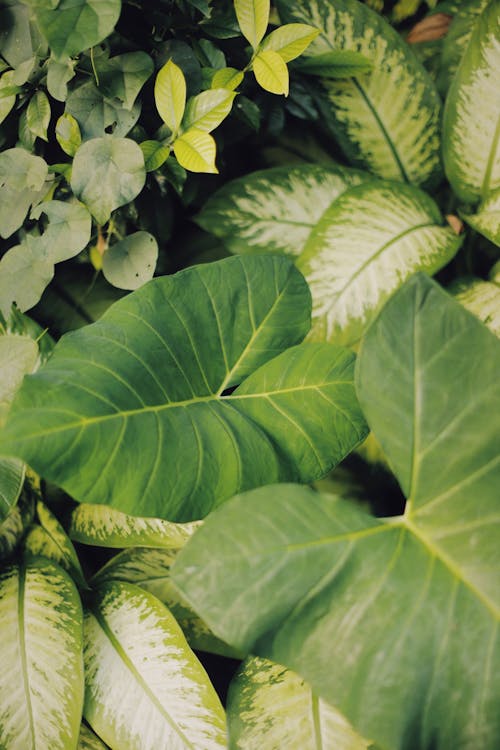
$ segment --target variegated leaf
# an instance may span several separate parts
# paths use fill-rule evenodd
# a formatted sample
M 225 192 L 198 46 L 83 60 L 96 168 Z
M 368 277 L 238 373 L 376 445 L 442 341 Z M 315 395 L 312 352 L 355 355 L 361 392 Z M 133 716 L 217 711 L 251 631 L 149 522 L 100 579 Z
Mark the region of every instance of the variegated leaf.
M 450 290 L 455 296 L 469 311 L 473 313 L 489 327 L 496 335 L 500 337 L 500 285 L 491 281 L 487 281 L 477 278 L 468 278 L 470 279 L 459 280 L 453 284 Z
M 132 584 L 111 581 L 102 585 L 95 593 L 92 605 L 85 618 L 85 643 L 86 691 L 84 713 L 86 720 L 106 743 L 117 750 L 156 750 L 167 747 L 171 750 L 214 749 L 226 747 L 224 711 L 207 675 L 187 644 L 180 628 L 167 608 L 152 595 Z
M 68 533 L 71 539 L 84 544 L 114 548 L 145 547 L 176 549 L 181 548 L 201 522 L 175 523 L 155 518 L 145 518 L 129 515 L 105 505 L 82 503 L 73 510 Z
M 137 585 L 152 594 L 169 608 L 179 624 L 191 648 L 234 658 L 242 658 L 242 654 L 229 646 L 215 636 L 208 627 L 182 598 L 170 580 L 170 568 L 174 561 L 179 549 L 149 549 L 140 547 L 125 550 L 111 559 L 92 579 L 92 586 L 98 586 L 107 581 L 123 581 Z
M 500 187 L 500 98 L 498 94 L 498 76 L 500 69 L 500 4 L 494 1 L 489 3 L 476 23 L 470 41 L 449 92 L 446 102 L 443 126 L 443 154 L 446 174 L 455 192 L 462 201 L 473 204 L 487 197 L 490 192 Z
M 440 115 L 440 100 L 432 80 L 394 29 L 380 16 L 356 0 L 338 0 L 334 3 L 324 0 L 298 0 L 292 4 L 281 0 L 277 4 L 282 22 L 303 22 L 321 29 L 321 33 L 308 49 L 306 55 L 311 57 L 335 50 L 352 50 L 360 53 L 374 64 L 370 73 L 343 80 L 323 80 L 322 87 L 324 92 L 321 101 L 325 124 L 337 139 L 348 157 L 354 164 L 365 167 L 381 177 L 419 184 L 431 184 L 440 177 L 439 133 Z
M 22 465 L 21 478 L 19 485 L 15 504 L 11 507 L 9 511 L 0 523 L 0 561 L 10 556 L 23 536 L 27 527 L 32 523 L 34 516 L 34 500 L 32 492 L 28 485 L 24 486 L 24 491 L 21 491 L 25 476 L 24 465 Z M 2 464 L 7 463 L 8 459 L 0 459 L 0 471 L 3 470 Z
M 247 658 L 231 683 L 228 699 L 228 719 L 230 747 L 240 750 L 319 750 L 367 750 L 372 744 L 357 734 L 341 713 L 313 693 L 311 687 L 296 673 L 266 659 L 254 656 Z
M 471 227 L 497 245 L 500 246 L 500 188 L 488 194 L 485 199 L 479 206 L 475 214 L 471 214 L 461 213 L 462 217 Z
M 453 18 L 448 31 L 443 41 L 440 64 L 440 68 L 437 80 L 438 89 L 444 97 L 455 75 L 465 51 L 468 45 L 476 22 L 490 0 L 462 0 Z
M 104 744 L 100 738 L 96 736 L 89 727 L 82 723 L 80 731 L 78 746 L 77 750 L 107 750 L 108 746 Z
M 2 666 L 0 677 L 0 747 L 12 750 L 67 750 L 76 746 L 80 727 L 83 698 L 82 631 L 82 616 L 80 600 L 74 584 L 64 571 L 54 563 L 43 558 L 35 558 L 7 567 L 0 574 L 0 620 L 2 624 L 2 638 L 0 642 L 0 662 Z

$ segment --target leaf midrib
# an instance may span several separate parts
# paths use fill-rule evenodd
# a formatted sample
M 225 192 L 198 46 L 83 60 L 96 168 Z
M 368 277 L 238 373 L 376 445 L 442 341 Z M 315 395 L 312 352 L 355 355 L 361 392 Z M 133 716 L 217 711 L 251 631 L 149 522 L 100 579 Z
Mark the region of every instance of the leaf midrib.
M 28 672 L 28 667 L 26 650 L 25 621 L 25 601 L 26 575 L 27 573 L 26 568 L 23 564 L 19 569 L 18 600 L 19 626 L 19 641 L 20 647 L 21 669 L 23 677 L 24 690 L 26 698 L 26 706 L 28 718 L 30 742 L 32 750 L 35 750 L 35 734 L 34 730 L 35 726 L 31 697 L 31 693 L 29 687 L 30 682 Z

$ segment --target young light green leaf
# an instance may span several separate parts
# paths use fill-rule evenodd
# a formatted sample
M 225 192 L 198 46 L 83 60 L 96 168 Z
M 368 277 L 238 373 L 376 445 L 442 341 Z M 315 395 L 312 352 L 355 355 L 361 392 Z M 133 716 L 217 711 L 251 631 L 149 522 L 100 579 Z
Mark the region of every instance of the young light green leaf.
M 287 259 L 276 256 L 235 257 L 188 269 L 179 274 L 155 279 L 111 307 L 99 322 L 63 338 L 40 373 L 27 378 L 12 405 L 7 424 L 0 437 L 0 451 L 27 459 L 40 474 L 67 489 L 72 496 L 86 502 L 107 504 L 134 515 L 164 517 L 178 521 L 198 519 L 239 490 L 288 477 L 308 482 L 325 474 L 366 436 L 366 427 L 356 403 L 352 384 L 353 354 L 328 344 L 293 346 L 302 340 L 309 326 L 310 294 L 304 279 Z M 136 469 L 138 443 L 141 451 L 142 471 Z M 46 387 L 54 378 L 59 387 Z M 230 395 L 225 390 L 239 385 Z
M 103 257 L 102 270 L 105 277 L 110 283 L 119 288 L 130 290 L 137 289 L 153 277 L 158 255 L 158 245 L 153 235 L 147 232 L 140 231 L 132 234 L 117 242 L 107 249 Z
M 268 252 L 285 254 L 292 257 L 299 256 L 315 226 L 325 212 L 342 193 L 350 187 L 371 177 L 359 171 L 338 166 L 327 168 L 309 164 L 290 167 L 277 167 L 256 172 L 228 183 L 209 198 L 196 218 L 196 222 L 207 231 L 222 239 L 229 250 L 235 253 Z
M 190 99 L 187 104 L 182 124 L 186 130 L 194 128 L 209 133 L 219 125 L 229 114 L 236 94 L 232 91 L 226 88 L 213 88 L 213 87 Z
M 75 74 L 74 68 L 76 63 L 70 58 L 60 61 L 49 59 L 47 66 L 47 88 L 51 97 L 61 102 L 66 101 L 68 90 L 67 84 L 74 78 Z
M 357 77 L 370 73 L 373 68 L 373 63 L 364 55 L 358 52 L 347 49 L 342 50 L 334 50 L 306 58 L 298 63 L 300 72 L 306 74 L 335 79 Z
M 307 53 L 312 57 L 335 51 L 353 51 L 361 54 L 372 63 L 372 72 L 352 79 L 325 79 L 322 83 L 323 95 L 320 100 L 324 123 L 353 164 L 367 169 L 382 177 L 419 184 L 432 184 L 441 177 L 440 152 L 440 100 L 432 80 L 396 31 L 379 15 L 356 0 L 338 0 L 333 4 L 327 0 L 298 0 L 292 4 L 282 0 L 278 0 L 277 5 L 282 22 L 302 22 L 312 24 L 323 32 L 314 40 Z
M 189 171 L 201 173 L 219 173 L 215 164 L 216 150 L 216 142 L 209 133 L 193 128 L 183 133 L 180 137 L 175 140 L 173 145 L 174 153 L 180 165 Z
M 0 203 L 0 237 L 7 238 L 21 226 L 32 203 L 36 201 L 44 185 L 48 172 L 47 163 L 40 157 L 30 154 L 22 148 L 13 148 L 0 152 L 0 183 L 2 187 L 2 199 Z
M 282 666 L 263 658 L 251 656 L 244 661 L 230 685 L 227 710 L 228 714 L 229 746 L 241 750 L 259 750 L 263 748 L 286 748 L 290 750 L 315 750 L 319 747 L 323 750 L 369 750 L 372 744 L 359 736 L 341 713 L 313 693 L 309 685 L 298 675 Z
M 109 220 L 112 211 L 134 199 L 141 191 L 145 183 L 146 176 L 142 151 L 133 140 L 107 136 L 88 141 L 79 148 L 74 158 L 71 179 L 71 186 L 74 193 L 88 208 L 98 223 L 103 224 Z
M 461 747 L 494 750 L 500 737 L 500 720 L 494 702 L 500 688 L 498 622 L 500 605 L 498 529 L 500 366 L 500 343 L 486 327 L 424 275 L 417 274 L 392 297 L 366 335 L 358 358 L 357 387 L 365 413 L 408 499 L 404 515 L 387 520 L 375 518 L 346 500 L 316 494 L 308 488 L 290 485 L 261 488 L 235 498 L 211 514 L 180 553 L 170 573 L 181 594 L 218 637 L 236 647 L 273 660 L 296 671 L 310 683 L 313 691 L 338 708 L 360 734 L 383 747 L 404 747 L 410 735 L 413 749 Z M 327 661 L 318 643 L 329 643 L 329 657 Z
M 500 48 L 498 41 L 500 34 L 500 8 L 497 2 L 490 2 L 476 22 L 472 35 L 448 94 L 445 107 L 443 127 L 443 155 L 446 173 L 454 191 L 462 201 L 473 204 L 487 197 L 489 192 L 500 188 L 500 161 L 498 157 L 500 145 L 500 101 L 497 90 L 497 72 L 500 67 Z
M 29 4 L 32 8 L 37 25 L 49 43 L 53 57 L 59 61 L 63 61 L 99 43 L 111 33 L 119 17 L 121 9 L 121 0 L 61 0 L 57 2 L 36 1 L 30 0 Z
M 270 93 L 288 95 L 289 87 L 289 76 L 287 66 L 280 54 L 271 50 L 262 50 L 257 53 L 253 60 L 253 70 L 256 79 L 260 86 Z
M 13 80 L 14 71 L 7 71 L 0 76 L 0 124 L 4 121 L 11 111 L 15 104 L 18 87 L 14 85 Z
M 292 23 L 279 27 L 269 34 L 264 40 L 261 45 L 261 50 L 271 50 L 277 52 L 282 58 L 286 62 L 293 60 L 303 53 L 318 35 L 320 31 L 312 26 L 306 24 Z
M 142 87 L 153 73 L 154 67 L 152 58 L 143 51 L 131 52 L 100 61 L 97 66 L 99 82 L 99 88 L 106 97 L 119 99 L 125 109 L 131 110 Z
M 145 167 L 147 172 L 154 171 L 163 165 L 170 155 L 170 147 L 159 141 L 153 140 L 147 140 L 139 144 L 145 160 Z
M 209 750 L 226 747 L 225 717 L 223 709 L 207 675 L 186 642 L 181 630 L 167 608 L 152 595 L 132 584 L 115 581 L 100 585 L 85 619 L 85 640 L 84 653 L 86 673 L 85 719 L 110 747 L 124 747 L 154 750 L 161 748 L 205 748 Z
M 234 5 L 239 26 L 243 35 L 251 45 L 255 51 L 264 37 L 269 22 L 270 8 L 270 0 L 234 0 Z
M 91 583 L 94 587 L 108 581 L 119 580 L 137 585 L 149 592 L 167 606 L 179 624 L 191 648 L 232 658 L 241 658 L 242 654 L 216 638 L 206 625 L 183 600 L 170 579 L 170 569 L 179 550 L 191 535 L 186 535 L 178 547 L 167 549 L 157 549 L 135 548 L 128 549 L 113 557 L 93 578 Z M 192 523 L 192 531 L 197 527 Z
M 484 281 L 480 279 L 472 277 L 473 278 L 460 279 L 456 280 L 448 290 L 471 312 L 477 316 L 495 334 L 500 337 L 500 285 L 491 281 Z
M 57 119 L 55 131 L 56 139 L 64 152 L 71 157 L 75 155 L 82 142 L 81 132 L 77 121 L 72 115 L 66 112 Z
M 226 67 L 216 71 L 212 79 L 211 84 L 212 89 L 224 88 L 233 91 L 240 85 L 244 78 L 244 72 L 231 67 Z
M 469 214 L 461 211 L 461 217 L 474 229 L 498 246 L 500 246 L 500 188 L 489 193 L 479 206 L 475 214 Z
M 25 466 L 20 462 L 10 459 L 0 458 L 0 561 L 7 559 L 15 549 L 34 518 L 34 498 L 31 489 L 25 481 Z
M 68 534 L 73 540 L 85 544 L 113 548 L 146 547 L 173 549 L 181 548 L 201 522 L 196 522 L 181 524 L 171 523 L 162 519 L 131 516 L 104 505 L 94 505 L 82 503 L 72 512 Z
M 2 665 L 2 677 L 0 681 L 0 704 L 2 708 L 2 720 L 0 724 L 0 743 L 2 747 L 64 750 L 76 746 L 80 725 L 83 699 L 82 616 L 80 600 L 74 584 L 66 573 L 54 563 L 42 558 L 38 558 L 4 568 L 0 573 L 0 616 L 2 623 L 2 638 L 0 644 L 0 658 Z
M 161 118 L 172 132 L 176 133 L 180 126 L 184 113 L 186 102 L 186 81 L 183 72 L 172 60 L 168 60 L 158 73 L 155 82 L 154 93 L 156 105 Z
M 126 136 L 138 120 L 141 111 L 140 104 L 136 102 L 133 107 L 129 110 L 121 106 L 119 100 L 107 98 L 97 89 L 93 81 L 88 81 L 71 92 L 67 98 L 65 112 L 73 116 L 79 125 L 83 141 L 95 138 L 99 138 L 111 134 L 118 138 Z

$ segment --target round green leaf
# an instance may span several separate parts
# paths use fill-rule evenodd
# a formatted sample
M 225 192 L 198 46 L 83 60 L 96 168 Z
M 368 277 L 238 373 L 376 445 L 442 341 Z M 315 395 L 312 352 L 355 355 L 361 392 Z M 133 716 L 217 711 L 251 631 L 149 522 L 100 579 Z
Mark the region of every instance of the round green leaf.
M 91 230 L 91 217 L 86 207 L 76 201 L 70 202 L 54 200 L 43 202 L 32 210 L 30 218 L 39 219 L 43 212 L 48 218 L 50 222 L 41 237 L 36 239 L 37 246 L 43 249 L 46 256 L 53 263 L 58 263 L 70 259 L 83 250 L 90 240 Z
M 48 258 L 45 249 L 38 243 L 34 242 L 30 244 L 17 245 L 9 249 L 0 260 L 0 312 L 7 318 L 9 314 L 13 303 L 23 312 L 32 308 L 40 299 L 45 289 L 54 276 L 54 263 Z
M 147 232 L 142 231 L 134 233 L 112 245 L 105 253 L 103 257 L 102 270 L 105 277 L 110 283 L 119 288 L 130 290 L 137 289 L 152 278 L 155 270 L 158 253 L 158 246 L 154 237 Z
M 132 201 L 142 190 L 146 177 L 143 154 L 139 146 L 133 140 L 108 136 L 87 141 L 79 148 L 74 158 L 71 180 L 71 186 L 75 195 L 86 205 L 98 223 L 103 224 L 108 221 L 113 210 Z

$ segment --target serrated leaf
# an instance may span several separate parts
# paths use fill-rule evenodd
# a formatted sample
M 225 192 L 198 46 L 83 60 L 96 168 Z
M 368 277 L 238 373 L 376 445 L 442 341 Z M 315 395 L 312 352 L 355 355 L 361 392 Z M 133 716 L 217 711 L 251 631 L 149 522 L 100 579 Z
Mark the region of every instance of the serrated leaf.
M 64 152 L 71 157 L 74 156 L 81 144 L 82 140 L 80 129 L 77 120 L 70 114 L 66 112 L 57 119 L 55 131 L 57 141 Z
M 152 140 L 148 140 L 139 144 L 144 157 L 146 172 L 154 171 L 163 165 L 170 155 L 170 147 L 159 141 Z
M 42 189 L 48 173 L 47 163 L 40 157 L 30 154 L 22 148 L 13 148 L 0 152 L 0 188 L 2 192 L 2 199 L 0 203 L 0 237 L 7 238 L 22 225 L 31 204 L 36 200 Z
M 186 104 L 186 81 L 182 70 L 170 59 L 160 70 L 157 75 L 154 89 L 155 103 L 161 118 L 172 132 L 176 133 L 179 128 L 183 117 Z
M 175 140 L 173 146 L 174 153 L 180 165 L 188 171 L 202 173 L 219 173 L 215 164 L 216 152 L 216 145 L 215 141 L 211 135 L 203 131 L 193 128 L 183 133 L 180 137 Z
M 449 290 L 468 310 L 474 314 L 494 333 L 500 337 L 500 286 L 496 283 L 472 277 L 473 278 L 458 279 L 453 283 Z
M 500 102 L 497 92 L 497 72 L 500 67 L 500 47 L 498 43 L 500 32 L 500 8 L 496 2 L 490 2 L 478 19 L 456 75 L 450 88 L 446 102 L 443 125 L 443 156 L 446 173 L 455 193 L 465 203 L 475 203 L 486 198 L 489 192 L 500 188 L 500 160 L 498 156 L 500 136 Z
M 451 747 L 495 749 L 500 737 L 500 718 L 495 706 L 500 684 L 498 636 L 499 599 L 498 496 L 499 468 L 500 344 L 490 331 L 422 274 L 416 275 L 392 297 L 366 335 L 360 351 L 357 374 L 358 393 L 368 419 L 408 499 L 404 516 L 379 520 L 344 500 L 317 495 L 307 488 L 290 485 L 263 488 L 238 496 L 210 515 L 181 552 L 171 572 L 175 586 L 217 635 L 231 645 L 284 664 L 309 681 L 314 692 L 338 708 L 361 734 L 382 747 L 446 750 Z M 328 644 L 328 660 L 318 644 Z
M 280 54 L 271 50 L 262 50 L 257 53 L 253 60 L 253 70 L 256 79 L 260 86 L 267 91 L 276 94 L 288 95 L 289 87 L 289 76 L 287 66 Z
M 95 593 L 94 600 L 85 618 L 85 643 L 86 691 L 84 717 L 110 747 L 125 747 L 155 750 L 168 747 L 213 749 L 226 747 L 224 711 L 207 675 L 187 644 L 182 632 L 167 608 L 152 595 L 131 584 L 120 582 L 111 582 L 102 585 Z
M 68 531 L 70 538 L 78 542 L 95 546 L 102 546 L 110 548 L 147 547 L 174 549 L 182 547 L 198 526 L 200 522 L 177 524 L 156 518 L 143 518 L 126 514 L 104 505 L 92 505 L 83 502 L 72 512 Z
M 103 224 L 108 221 L 113 210 L 132 201 L 141 191 L 144 186 L 146 176 L 142 151 L 133 140 L 107 136 L 88 141 L 79 148 L 74 158 L 71 179 L 71 186 L 74 193 L 88 208 L 98 223 Z
M 50 95 L 58 101 L 62 102 L 66 101 L 68 90 L 67 84 L 74 78 L 75 74 L 74 69 L 75 65 L 75 61 L 70 58 L 60 61 L 49 59 L 47 66 L 47 88 Z
M 121 289 L 131 290 L 139 288 L 153 277 L 158 256 L 158 245 L 154 237 L 148 232 L 140 231 L 132 234 L 117 242 L 107 249 L 103 257 L 102 268 L 103 273 L 108 282 Z
M 212 79 L 211 84 L 212 89 L 224 88 L 233 91 L 240 85 L 244 78 L 244 73 L 241 71 L 231 67 L 226 67 L 216 71 Z
M 419 184 L 431 184 L 440 179 L 440 100 L 432 80 L 405 43 L 383 18 L 357 0 L 339 0 L 333 4 L 327 0 L 298 0 L 292 4 L 279 0 L 277 5 L 282 21 L 308 23 L 320 29 L 322 33 L 313 42 L 307 53 L 310 57 L 334 51 L 353 51 L 361 54 L 371 62 L 373 67 L 370 73 L 353 79 L 336 80 L 326 79 L 322 82 L 321 110 L 324 123 L 354 165 L 366 168 L 381 177 Z
M 229 114 L 236 94 L 226 88 L 212 88 L 192 98 L 188 101 L 183 119 L 183 127 L 187 130 L 193 128 L 209 133 L 219 125 Z
M 337 166 L 326 169 L 315 165 L 303 165 L 291 167 L 279 167 L 255 172 L 241 179 L 233 180 L 210 197 L 195 220 L 202 228 L 223 240 L 226 247 L 234 253 L 262 252 L 283 253 L 292 257 L 299 256 L 316 224 L 324 213 L 341 194 L 351 186 L 358 184 L 369 177 L 361 172 Z
M 34 14 L 38 27 L 45 37 L 50 46 L 53 57 L 60 61 L 72 57 L 104 40 L 112 31 L 119 17 L 121 9 L 121 0 L 61 0 L 57 2 L 40 2 L 36 0 L 30 0 L 29 4 Z
M 309 326 L 310 297 L 306 282 L 287 259 L 275 256 L 231 258 L 186 270 L 174 276 L 157 278 L 112 306 L 98 322 L 63 338 L 39 373 L 26 379 L 10 410 L 7 426 L 0 435 L 0 450 L 24 457 L 41 475 L 67 489 L 74 498 L 93 503 L 105 503 L 133 515 L 164 517 L 180 522 L 200 518 L 238 490 L 287 477 L 307 482 L 325 474 L 367 434 L 352 391 L 353 354 L 329 344 L 293 346 L 302 340 Z M 141 447 L 142 470 L 136 468 L 138 440 Z M 58 382 L 58 387 L 47 388 L 48 381 Z M 225 389 L 239 386 L 229 395 Z
M 234 6 L 238 22 L 241 32 L 245 38 L 251 45 L 255 51 L 264 37 L 269 22 L 270 8 L 270 0 L 234 0 Z
M 488 193 L 486 197 L 478 207 L 476 213 L 472 214 L 461 212 L 461 216 L 470 226 L 498 246 L 500 246 L 500 187 L 490 193 Z
M 293 60 L 303 53 L 320 32 L 320 30 L 306 24 L 292 23 L 279 27 L 270 33 L 264 40 L 261 45 L 261 50 L 272 50 L 278 53 L 286 63 Z
M 140 104 L 136 102 L 130 111 L 122 106 L 118 100 L 105 97 L 96 87 L 93 81 L 88 81 L 71 92 L 67 98 L 65 112 L 73 116 L 79 124 L 83 141 L 111 134 L 118 138 L 126 136 L 138 120 L 141 111 Z
M 291 750 L 315 750 L 319 747 L 323 750 L 368 750 L 371 744 L 356 733 L 341 713 L 315 695 L 308 684 L 298 675 L 282 666 L 262 658 L 251 656 L 245 660 L 231 682 L 228 698 L 228 714 L 229 746 L 241 750 L 258 750 L 262 748 L 287 748 Z
M 118 99 L 126 110 L 131 110 L 142 87 L 153 73 L 154 67 L 152 58 L 143 51 L 126 53 L 98 62 L 97 67 L 99 82 L 99 88 L 106 97 Z
M 351 50 L 334 50 L 309 57 L 299 62 L 299 69 L 301 73 L 334 79 L 355 77 L 362 76 L 369 73 L 373 68 L 373 63 L 364 55 L 358 52 Z
M 83 699 L 82 624 L 81 604 L 74 584 L 64 571 L 52 562 L 39 558 L 6 567 L 0 572 L 0 616 L 2 623 L 2 638 L 0 644 L 2 675 L 0 679 L 0 704 L 2 708 L 2 721 L 0 725 L 0 743 L 2 747 L 65 750 L 76 745 L 79 732 Z

